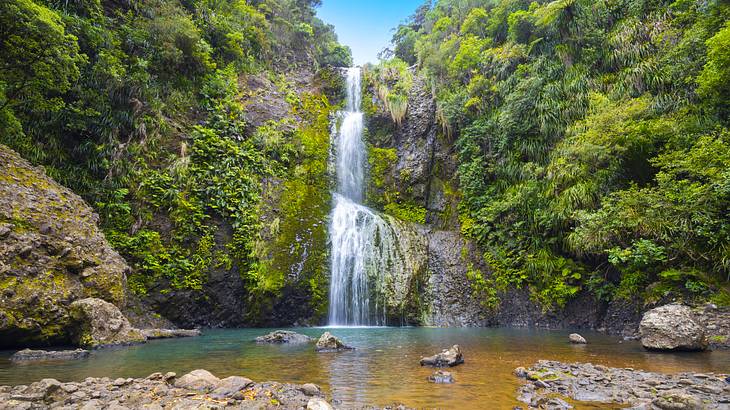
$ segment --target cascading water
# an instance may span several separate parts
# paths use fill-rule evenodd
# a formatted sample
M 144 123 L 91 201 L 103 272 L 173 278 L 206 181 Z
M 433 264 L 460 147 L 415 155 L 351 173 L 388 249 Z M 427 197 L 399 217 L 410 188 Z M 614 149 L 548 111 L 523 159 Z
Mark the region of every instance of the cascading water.
M 356 326 L 385 325 L 385 305 L 382 299 L 383 275 L 403 271 L 403 266 L 399 248 L 397 232 L 386 220 L 362 204 L 364 192 L 366 150 L 362 139 L 363 125 L 363 114 L 360 110 L 361 89 L 359 68 L 350 68 L 347 73 L 347 104 L 339 131 L 334 133 L 337 186 L 333 196 L 333 208 L 329 230 L 331 245 L 331 276 L 329 302 L 329 324 L 335 326 Z

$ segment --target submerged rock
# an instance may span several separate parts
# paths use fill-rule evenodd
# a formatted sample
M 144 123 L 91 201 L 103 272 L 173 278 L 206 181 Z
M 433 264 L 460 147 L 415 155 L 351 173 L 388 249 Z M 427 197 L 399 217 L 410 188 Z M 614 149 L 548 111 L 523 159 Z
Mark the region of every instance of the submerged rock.
M 185 337 L 196 337 L 201 335 L 201 331 L 197 329 L 142 329 L 141 331 L 144 336 L 148 339 L 178 338 Z
M 146 342 L 146 337 L 139 329 L 133 328 L 127 319 L 115 305 L 100 299 L 92 298 L 87 298 L 73 302 L 70 307 L 70 313 L 75 323 L 74 342 L 79 346 L 95 348 L 113 345 L 125 345 Z
M 448 349 L 444 349 L 442 352 L 432 356 L 421 358 L 420 362 L 421 366 L 426 365 L 436 367 L 452 367 L 464 363 L 464 360 L 459 345 L 455 345 Z
M 454 383 L 454 379 L 451 373 L 443 370 L 438 370 L 428 377 L 427 380 L 434 383 L 439 384 L 449 384 Z
M 579 334 L 575 333 L 573 333 L 569 335 L 569 339 L 570 343 L 577 344 L 587 344 L 587 342 L 585 338 Z
M 80 349 L 73 350 L 53 351 L 38 350 L 24 349 L 13 354 L 10 358 L 11 361 L 31 361 L 54 360 L 71 360 L 80 359 L 88 357 L 90 353 L 88 350 Z
M 255 342 L 263 344 L 264 343 L 273 343 L 271 344 L 288 343 L 293 344 L 308 343 L 314 340 L 314 339 L 308 336 L 291 331 L 278 330 L 263 336 L 256 337 Z
M 319 352 L 334 352 L 348 350 L 354 350 L 355 348 L 344 344 L 342 341 L 328 332 L 326 332 L 317 340 L 315 349 Z
M 705 350 L 708 346 L 708 341 L 706 337 L 704 327 L 696 321 L 693 312 L 688 306 L 677 304 L 670 304 L 653 309 L 645 313 L 640 323 L 639 331 L 642 345 L 646 348 L 652 350 L 685 350 L 692 351 Z

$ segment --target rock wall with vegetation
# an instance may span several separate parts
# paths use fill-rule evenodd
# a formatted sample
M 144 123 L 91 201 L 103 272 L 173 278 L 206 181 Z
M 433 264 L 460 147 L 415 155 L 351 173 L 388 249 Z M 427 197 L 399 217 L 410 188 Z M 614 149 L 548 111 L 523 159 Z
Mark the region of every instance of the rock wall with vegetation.
M 421 6 L 408 21 L 397 28 L 384 62 L 366 69 L 368 127 L 371 173 L 370 202 L 400 219 L 460 233 L 477 247 L 485 268 L 468 261 L 464 268 L 474 294 L 486 311 L 479 323 L 586 326 L 631 332 L 645 309 L 674 299 L 696 304 L 708 301 L 721 305 L 729 304 L 728 174 L 728 118 L 730 9 L 725 2 L 624 0 L 610 1 L 441 0 Z
M 71 303 L 78 299 L 91 297 L 100 298 L 121 306 L 126 304 L 126 274 L 130 273 L 130 269 L 122 258 L 108 243 L 98 226 L 99 217 L 80 197 L 47 176 L 42 167 L 34 167 L 4 145 L 0 145 L 0 347 L 61 344 L 71 342 L 68 331 L 73 320 L 70 310 Z
M 325 219 L 328 194 L 329 115 L 340 99 L 341 81 L 333 67 L 351 65 L 350 50 L 338 44 L 333 28 L 315 17 L 316 0 L 229 0 L 77 1 L 11 0 L 0 3 L 0 140 L 91 204 L 111 245 L 126 259 L 132 269 L 127 278 L 130 292 L 181 327 L 290 324 L 299 319 L 317 321 L 326 310 Z

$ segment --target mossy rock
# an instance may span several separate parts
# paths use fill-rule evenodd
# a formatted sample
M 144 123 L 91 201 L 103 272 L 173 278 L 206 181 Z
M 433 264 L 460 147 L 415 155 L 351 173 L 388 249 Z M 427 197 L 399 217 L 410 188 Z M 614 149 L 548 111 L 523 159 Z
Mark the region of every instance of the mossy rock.
M 111 247 L 98 227 L 98 217 L 81 198 L 46 175 L 43 169 L 34 167 L 7 147 L 0 145 L 0 233 L 4 237 L 0 241 L 0 289 L 3 293 L 3 306 L 0 310 L 0 348 L 49 345 L 68 342 L 70 338 L 68 331 L 70 320 L 68 306 L 75 300 L 86 297 L 98 297 L 121 306 L 125 303 L 126 275 L 129 269 L 124 260 Z

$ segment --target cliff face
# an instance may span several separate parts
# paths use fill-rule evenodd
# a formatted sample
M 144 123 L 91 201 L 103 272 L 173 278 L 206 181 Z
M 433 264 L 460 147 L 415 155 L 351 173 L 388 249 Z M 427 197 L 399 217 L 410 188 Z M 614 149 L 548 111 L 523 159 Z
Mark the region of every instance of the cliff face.
M 370 205 L 400 220 L 399 229 L 419 238 L 405 247 L 409 258 L 421 259 L 425 261 L 419 269 L 412 270 L 411 277 L 399 279 L 410 284 L 402 295 L 388 295 L 394 323 L 400 317 L 403 323 L 434 326 L 505 326 L 562 328 L 571 327 L 600 329 L 617 334 L 635 334 L 642 309 L 635 302 L 618 300 L 607 304 L 586 293 L 577 296 L 561 309 L 547 311 L 531 298 L 529 289 L 509 288 L 489 294 L 479 286 L 479 281 L 490 277 L 491 269 L 476 245 L 462 235 L 458 209 L 460 197 L 454 139 L 438 124 L 435 103 L 430 90 L 424 80 L 416 76 L 409 92 L 407 112 L 400 125 L 394 122 L 372 84 L 366 85 L 364 106 L 368 112 L 366 137 L 369 145 L 370 179 L 368 198 Z
M 21 345 L 48 345 L 68 342 L 69 306 L 74 300 L 89 297 L 100 298 L 120 306 L 125 305 L 126 275 L 129 269 L 124 260 L 110 246 L 97 226 L 98 217 L 81 198 L 46 175 L 43 169 L 34 167 L 7 147 L 0 145 L 0 348 Z

